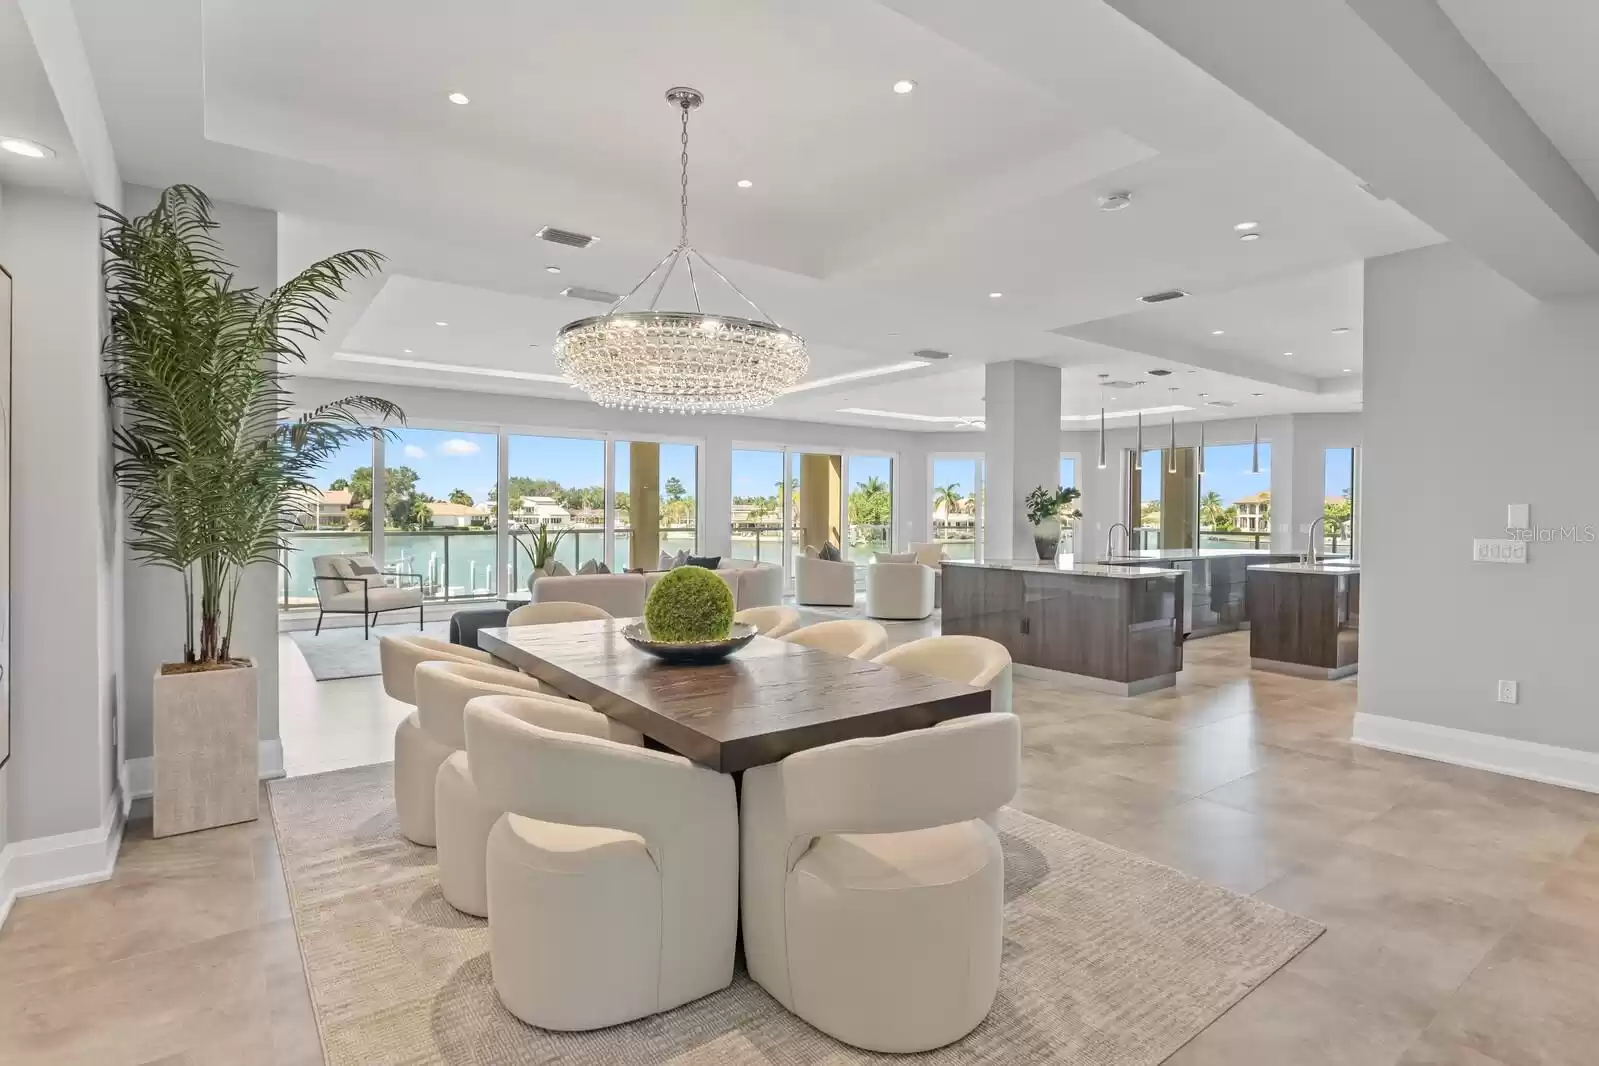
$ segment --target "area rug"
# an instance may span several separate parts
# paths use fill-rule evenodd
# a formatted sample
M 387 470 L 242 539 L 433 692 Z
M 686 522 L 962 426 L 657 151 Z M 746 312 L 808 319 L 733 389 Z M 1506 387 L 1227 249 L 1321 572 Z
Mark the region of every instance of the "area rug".
M 722 1066 L 832 1066 L 861 1062 L 1064 1064 L 1068 1066 L 1155 1066 L 1318 937 L 1322 926 L 1008 808 L 1000 813 L 1007 896 L 1001 990 L 989 1017 L 965 1039 L 924 1056 L 885 1056 L 863 1053 L 834 1041 L 795 1018 L 740 971 L 728 989 L 663 1015 L 591 1033 L 555 1033 L 527 1026 L 503 1009 L 492 986 L 485 922 L 462 915 L 445 903 L 439 891 L 433 850 L 412 845 L 399 835 L 393 807 L 390 765 L 385 764 L 272 782 L 269 796 L 301 950 L 328 1066 L 443 1063 Z
M 312 630 L 295 630 L 288 633 L 303 655 L 314 677 L 318 682 L 357 677 L 376 676 L 381 674 L 379 639 L 382 635 L 419 633 L 413 612 L 409 624 L 386 624 L 372 627 L 370 639 L 363 639 L 363 630 L 361 626 L 331 628 L 325 627 L 319 635 Z M 448 639 L 449 621 L 428 622 L 420 632 L 439 639 Z
M 865 619 L 870 617 L 866 610 L 864 599 L 860 599 L 853 607 L 835 606 L 796 605 L 808 624 L 818 621 L 842 618 Z M 941 609 L 935 608 L 932 614 L 926 619 L 874 619 L 886 627 L 902 625 L 921 625 L 930 623 L 935 629 L 941 624 Z

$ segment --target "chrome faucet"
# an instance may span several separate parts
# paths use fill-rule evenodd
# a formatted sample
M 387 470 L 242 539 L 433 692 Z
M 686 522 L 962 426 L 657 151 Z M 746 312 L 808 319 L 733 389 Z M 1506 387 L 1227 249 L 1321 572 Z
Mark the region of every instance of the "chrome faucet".
M 1112 548 L 1115 528 L 1121 528 L 1124 532 L 1124 545 L 1126 545 L 1126 550 L 1130 550 L 1130 530 L 1126 524 L 1121 522 L 1117 522 L 1111 526 L 1107 533 L 1106 558 L 1114 558 Z
M 1314 520 L 1310 525 L 1308 533 L 1307 550 L 1304 562 L 1313 566 L 1316 562 L 1316 532 L 1318 527 L 1322 527 L 1324 531 L 1325 514 Z

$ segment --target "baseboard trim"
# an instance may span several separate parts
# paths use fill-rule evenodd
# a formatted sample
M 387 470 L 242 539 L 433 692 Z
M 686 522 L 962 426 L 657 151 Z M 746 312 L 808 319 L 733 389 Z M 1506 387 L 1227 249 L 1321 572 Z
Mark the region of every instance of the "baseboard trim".
M 1359 712 L 1354 719 L 1352 740 L 1355 744 L 1599 794 L 1599 753 L 1561 747 Z
M 153 792 L 153 759 L 149 757 L 126 760 L 124 767 L 125 776 L 124 793 L 129 806 L 135 800 L 149 798 Z M 281 739 L 260 740 L 259 749 L 259 775 L 262 780 L 278 779 L 285 776 Z
M 0 928 L 4 924 L 17 898 L 109 880 L 114 869 L 122 838 L 123 810 L 120 796 L 109 796 L 99 827 L 50 836 L 17 841 L 0 850 Z

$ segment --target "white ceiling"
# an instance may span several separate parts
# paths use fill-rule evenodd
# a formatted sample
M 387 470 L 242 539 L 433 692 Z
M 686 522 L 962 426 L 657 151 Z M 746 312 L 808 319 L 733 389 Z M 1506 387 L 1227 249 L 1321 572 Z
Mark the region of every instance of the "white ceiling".
M 0 150 L 0 184 L 26 185 L 77 193 L 88 188 L 65 122 L 16 0 L 0 0 L 0 137 L 17 137 L 45 146 L 55 153 L 52 157 L 36 160 Z
M 1062 365 L 1067 413 L 1098 411 L 1098 372 L 1137 381 L 1152 366 L 1170 366 L 1181 389 L 1224 394 L 1262 412 L 1351 409 L 1360 399 L 1359 260 L 1437 241 L 1437 235 L 1395 204 L 1367 195 L 1354 177 L 1099 0 L 846 0 L 565 4 L 503 0 L 275 0 L 73 0 L 124 177 L 148 185 L 193 180 L 218 198 L 277 209 L 283 268 L 350 246 L 374 247 L 390 257 L 387 276 L 351 290 L 309 374 L 567 396 L 560 383 L 461 372 L 553 374 L 548 346 L 560 324 L 599 308 L 557 295 L 566 284 L 627 292 L 677 237 L 677 117 L 661 96 L 670 84 L 695 84 L 708 98 L 691 123 L 691 231 L 697 245 L 775 317 L 810 340 L 814 377 L 894 364 L 926 346 L 955 355 L 929 368 L 786 396 L 772 415 L 938 431 L 950 426 L 838 413 L 843 406 L 939 415 L 981 414 L 982 363 L 1018 357 Z M 598 244 L 579 252 L 532 239 L 545 223 L 600 234 Z M 1136 297 L 1175 286 L 1194 294 L 1176 304 L 1146 308 Z M 1127 211 L 1100 212 L 1096 197 L 1125 188 L 1135 197 Z M 1232 223 L 1259 220 L 1262 240 L 1239 242 Z M 889 89 L 902 76 L 919 83 L 908 96 Z M 453 90 L 472 97 L 465 108 L 445 100 Z M 1328 336 L 1334 318 L 1353 332 Z

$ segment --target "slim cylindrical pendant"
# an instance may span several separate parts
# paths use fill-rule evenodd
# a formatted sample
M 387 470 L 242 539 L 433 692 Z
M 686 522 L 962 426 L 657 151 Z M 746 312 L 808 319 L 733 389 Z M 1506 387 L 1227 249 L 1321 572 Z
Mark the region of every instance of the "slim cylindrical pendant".
M 1201 421 L 1201 426 L 1199 443 L 1198 466 L 1198 473 L 1202 478 L 1205 474 L 1205 430 L 1203 421 Z
M 1106 458 L 1106 441 L 1105 408 L 1102 406 L 1099 434 L 1098 469 L 1105 469 L 1107 465 Z
M 1168 474 L 1177 474 L 1175 434 L 1175 418 L 1173 417 L 1171 421 L 1171 431 L 1167 469 Z
M 1134 469 L 1142 473 L 1142 455 L 1143 451 L 1142 442 L 1142 428 L 1141 409 L 1137 414 L 1137 440 L 1135 454 Z
M 1259 451 L 1259 434 L 1258 419 L 1255 419 L 1254 426 L 1252 452 L 1252 465 L 1251 472 L 1254 474 L 1260 474 Z

